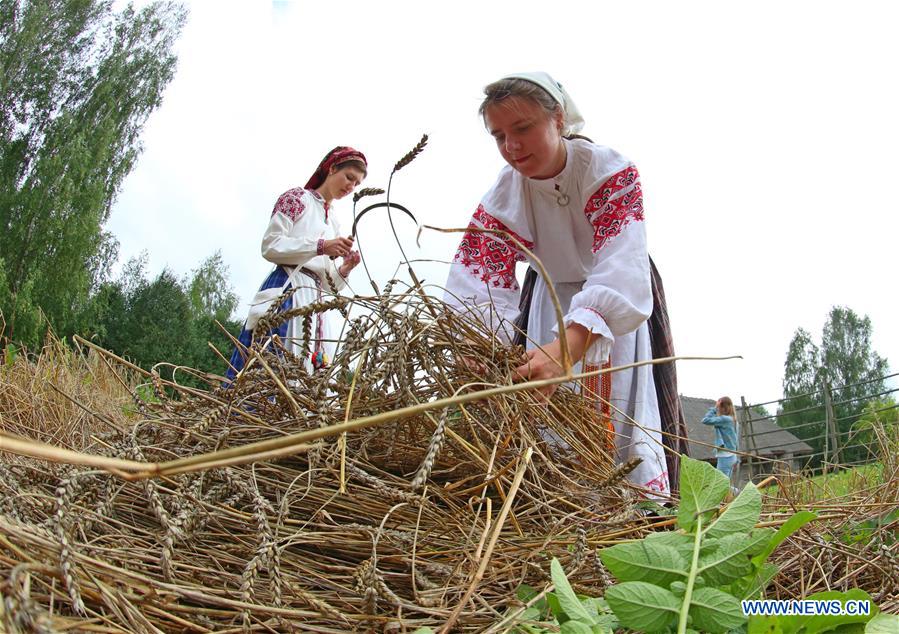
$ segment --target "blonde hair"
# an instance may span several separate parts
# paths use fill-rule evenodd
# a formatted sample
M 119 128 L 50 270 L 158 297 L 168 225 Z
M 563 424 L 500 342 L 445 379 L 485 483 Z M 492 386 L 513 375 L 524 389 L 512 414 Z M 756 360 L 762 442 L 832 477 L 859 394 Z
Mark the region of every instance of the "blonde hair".
M 485 97 L 479 108 L 479 114 L 483 119 L 489 106 L 498 104 L 510 97 L 517 97 L 531 101 L 541 107 L 551 117 L 561 113 L 564 119 L 564 112 L 562 107 L 545 89 L 533 82 L 518 78 L 499 79 L 484 88 Z
M 732 417 L 736 422 L 736 414 L 733 402 L 729 396 L 722 396 L 715 405 L 719 415 L 727 415 Z

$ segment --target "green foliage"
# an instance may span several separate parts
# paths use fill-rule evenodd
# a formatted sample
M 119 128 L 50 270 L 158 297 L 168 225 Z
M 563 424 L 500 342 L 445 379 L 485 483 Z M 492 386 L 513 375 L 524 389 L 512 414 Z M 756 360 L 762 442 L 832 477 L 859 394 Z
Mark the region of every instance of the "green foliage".
M 551 576 L 555 590 L 547 593 L 522 612 L 516 614 L 512 631 L 531 634 L 543 634 L 560 631 L 569 634 L 611 634 L 620 626 L 605 600 L 578 596 L 571 587 L 559 561 L 554 558 L 551 563 Z M 518 598 L 528 604 L 540 594 L 537 590 L 524 584 L 517 591 Z M 536 623 L 550 621 L 551 627 L 547 628 Z
M 865 625 L 865 634 L 895 634 L 899 629 L 899 614 L 887 614 L 879 613 Z
M 859 589 L 852 589 L 845 592 L 827 591 L 811 595 L 805 600 L 832 601 L 839 601 L 842 607 L 849 601 L 868 601 L 871 608 L 870 614 L 825 614 L 755 615 L 749 617 L 748 634 L 814 634 L 836 630 L 840 632 L 868 632 L 869 630 L 862 626 L 872 620 L 880 612 L 867 593 Z M 881 620 L 875 628 L 889 623 Z
M 111 0 L 0 0 L 0 235 L 0 253 L 5 261 L 0 304 L 6 323 L 4 336 L 34 346 L 40 343 L 46 322 L 36 309 L 38 305 L 57 334 L 70 333 L 91 292 L 104 281 L 118 249 L 114 237 L 101 229 L 124 178 L 131 170 L 140 151 L 139 134 L 149 114 L 160 104 L 163 90 L 173 76 L 175 61 L 173 46 L 185 19 L 181 6 L 163 1 L 150 2 L 138 11 L 130 5 L 117 12 Z
M 755 528 L 761 514 L 761 494 L 753 483 L 748 483 L 741 493 L 718 514 L 719 507 L 729 491 L 728 479 L 707 463 L 684 457 L 681 464 L 680 486 L 681 504 L 677 518 L 678 531 L 651 535 L 641 540 L 609 547 L 600 552 L 601 561 L 620 582 L 606 591 L 605 599 L 623 627 L 646 632 L 668 631 L 676 625 L 678 631 L 727 632 L 744 626 L 748 622 L 741 609 L 740 600 L 760 595 L 778 570 L 765 560 L 783 540 L 813 518 L 814 514 L 793 516 L 779 531 Z
M 884 545 L 891 546 L 899 540 L 899 534 L 895 531 L 885 530 L 887 526 L 899 522 L 899 508 L 895 508 L 876 517 L 852 524 L 840 537 L 844 543 L 868 543 L 876 535 L 880 535 Z
M 239 332 L 240 324 L 230 320 L 230 312 L 236 303 L 235 296 L 228 282 L 228 271 L 217 252 L 201 264 L 191 276 L 179 281 L 170 271 L 164 270 L 153 280 L 148 279 L 146 273 L 146 256 L 130 259 L 117 280 L 104 283 L 93 296 L 86 314 L 91 317 L 82 327 L 98 344 L 128 358 L 147 370 L 159 362 L 192 367 L 204 371 L 220 373 L 224 362 L 208 347 L 210 342 L 225 355 L 230 352 L 231 342 L 216 322 L 220 323 L 232 334 Z M 197 384 L 183 373 L 177 376 L 179 382 Z
M 809 333 L 801 328 L 797 329 L 788 350 L 784 371 L 783 386 L 785 401 L 783 407 L 778 413 L 778 425 L 788 429 L 812 446 L 818 454 L 824 451 L 825 419 L 823 388 L 825 383 L 833 388 L 833 412 L 844 446 L 853 425 L 872 397 L 885 389 L 882 377 L 889 373 L 887 361 L 872 349 L 872 326 L 869 317 L 858 315 L 848 307 L 835 306 L 831 309 L 823 329 L 820 346 L 816 345 Z M 865 457 L 868 452 L 862 447 L 855 447 L 840 454 L 841 461 L 850 462 Z
M 671 591 L 648 582 L 630 581 L 609 588 L 605 594 L 605 598 L 622 625 L 633 629 L 650 632 L 667 630 L 678 618 L 681 600 Z
M 810 511 L 800 511 L 795 513 L 786 521 L 770 539 L 763 550 L 753 558 L 753 563 L 758 565 L 764 562 L 782 542 L 806 524 L 816 519 L 817 514 Z
M 856 426 L 859 428 L 871 428 L 878 424 L 883 425 L 890 425 L 899 423 L 899 406 L 891 395 L 869 401 L 865 406 L 859 419 Z
M 871 615 L 744 616 L 741 600 L 760 598 L 779 569 L 766 560 L 784 540 L 818 516 L 808 510 L 794 514 L 777 530 L 757 528 L 762 506 L 761 492 L 750 482 L 724 509 L 718 509 L 728 493 L 728 478 L 706 463 L 683 456 L 680 481 L 682 500 L 676 531 L 653 533 L 643 539 L 606 548 L 599 553 L 603 563 L 619 582 L 607 589 L 602 600 L 575 595 L 558 560 L 552 559 L 551 574 L 554 590 L 541 598 L 537 590 L 527 586 L 519 587 L 518 598 L 532 605 L 517 615 L 513 631 L 537 634 L 559 631 L 569 633 L 609 633 L 623 628 L 628 631 L 653 632 L 747 632 L 751 634 L 813 634 L 832 630 L 876 633 L 895 631 L 896 619 L 873 618 L 878 609 L 871 603 Z M 869 600 L 870 596 L 859 590 L 844 592 L 825 592 L 812 595 L 807 600 Z
M 752 405 L 750 408 L 753 418 L 761 418 L 763 419 L 772 416 L 765 406 L 761 405 Z
M 811 477 L 802 477 L 786 485 L 790 496 L 798 505 L 813 504 L 821 500 L 830 500 L 856 494 L 863 494 L 884 483 L 884 466 L 880 461 L 850 468 L 841 468 Z M 766 488 L 766 494 L 776 497 L 782 496 L 781 487 L 775 483 Z M 897 455 L 897 451 L 893 450 L 892 455 Z
M 190 302 L 191 310 L 195 318 L 202 318 L 217 319 L 221 321 L 227 320 L 239 305 L 237 295 L 231 290 L 228 275 L 228 269 L 222 259 L 220 250 L 216 252 L 202 262 L 183 283 L 187 290 Z
M 706 462 L 694 460 L 686 460 L 681 462 L 681 486 L 687 485 L 680 490 L 681 498 L 677 525 L 687 531 L 691 530 L 699 519 L 708 519 L 717 509 L 717 505 L 723 500 L 729 490 L 729 484 L 726 477 Z

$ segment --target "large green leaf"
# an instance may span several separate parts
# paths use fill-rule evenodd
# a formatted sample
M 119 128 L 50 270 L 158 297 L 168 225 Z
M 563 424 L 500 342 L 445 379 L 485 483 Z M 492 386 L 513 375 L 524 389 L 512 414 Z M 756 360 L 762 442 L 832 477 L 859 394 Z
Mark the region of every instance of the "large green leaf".
M 899 614 L 884 614 L 882 613 L 877 615 L 867 623 L 865 630 L 865 634 L 896 634 L 899 630 Z
M 729 504 L 725 510 L 708 528 L 706 536 L 710 538 L 718 538 L 729 534 L 738 533 L 744 534 L 749 532 L 759 520 L 762 506 L 762 497 L 756 486 L 749 481 L 739 495 Z
M 749 536 L 738 534 L 730 534 L 717 541 L 719 547 L 710 553 L 699 558 L 697 574 L 705 580 L 707 586 L 722 586 L 750 574 L 753 569 L 748 553 L 751 543 Z
M 560 624 L 569 619 L 561 605 L 557 596 L 556 593 L 550 592 L 545 596 L 550 613 Z
M 571 587 L 560 563 L 557 558 L 553 558 L 551 565 L 551 576 L 555 589 L 555 594 L 559 601 L 560 606 L 569 619 L 592 623 L 594 618 L 583 605 Z
M 769 527 L 758 528 L 751 531 L 750 536 L 751 544 L 748 550 L 749 554 L 754 557 L 763 551 L 767 547 L 775 533 L 774 529 Z
M 780 624 L 779 617 L 773 616 L 767 616 L 753 615 L 749 617 L 747 629 L 747 634 L 785 634 Z
M 752 562 L 751 557 L 763 549 L 770 539 L 774 531 L 769 528 L 757 528 L 747 535 L 732 534 L 720 539 L 707 539 L 703 541 L 703 546 L 699 553 L 698 577 L 709 586 L 721 586 L 733 582 L 731 594 L 737 597 L 745 597 L 746 590 L 755 578 L 756 566 Z
M 806 524 L 817 518 L 817 514 L 810 511 L 799 511 L 792 516 L 781 526 L 762 551 L 751 560 L 758 566 L 765 562 L 772 552 L 786 539 Z
M 524 621 L 539 620 L 542 616 L 541 611 L 533 606 L 526 609 L 517 616 L 516 620 L 520 621 Z
M 562 624 L 560 628 L 561 634 L 593 634 L 592 626 L 591 625 L 579 620 L 569 620 Z
M 528 603 L 533 599 L 540 594 L 540 591 L 533 587 L 527 584 L 521 584 L 516 590 L 516 595 L 518 599 L 524 603 Z M 547 609 L 547 602 L 545 596 L 535 602 L 532 607 L 536 608 L 542 615 Z
M 864 624 L 871 620 L 879 611 L 877 607 L 865 591 L 855 588 L 845 592 L 827 591 L 810 595 L 808 600 L 830 601 L 835 600 L 840 601 L 844 608 L 847 601 L 867 601 L 870 608 L 870 613 L 861 615 L 850 614 L 842 615 L 817 615 L 809 617 L 797 617 L 803 618 L 804 634 L 814 634 L 833 630 L 848 624 Z
M 706 587 L 695 589 L 692 596 L 689 612 L 692 619 L 691 627 L 700 631 L 713 633 L 726 632 L 744 625 L 747 621 L 747 617 L 743 615 L 740 603 L 736 597 L 716 589 Z
M 588 606 L 591 612 L 596 611 L 597 615 L 594 622 L 593 629 L 594 634 L 610 634 L 619 628 L 619 621 L 604 598 L 584 598 L 581 602 Z
M 614 545 L 600 551 L 600 558 L 607 569 L 620 581 L 647 581 L 660 586 L 667 586 L 673 581 L 687 577 L 687 560 L 673 547 L 646 540 Z
M 868 600 L 871 610 L 870 615 L 842 615 L 837 613 L 812 615 L 808 614 L 792 614 L 773 616 L 761 616 L 755 615 L 751 617 L 748 630 L 748 634 L 798 634 L 816 634 L 835 630 L 843 634 L 849 634 L 853 631 L 863 631 L 863 625 L 873 619 L 879 610 L 870 600 L 869 595 L 860 589 L 853 589 L 846 592 L 828 591 L 814 594 L 798 601 L 839 601 L 844 607 L 847 600 L 859 601 Z
M 687 562 L 691 559 L 694 546 L 694 536 L 678 531 L 652 532 L 644 538 L 644 541 L 667 546 L 674 548 Z
M 667 629 L 677 618 L 680 608 L 680 602 L 676 596 L 668 590 L 649 583 L 636 581 L 614 585 L 606 590 L 605 598 L 623 627 L 646 632 L 658 632 Z
M 677 523 L 679 527 L 689 531 L 695 526 L 697 513 L 713 510 L 724 498 L 729 490 L 729 479 L 722 473 L 707 463 L 686 457 L 681 460 L 680 486 L 681 500 Z
M 779 567 L 773 564 L 765 562 L 752 578 L 746 579 L 744 583 L 740 584 L 738 588 L 734 588 L 736 596 L 740 596 L 744 599 L 758 598 L 762 594 L 779 571 Z M 737 586 L 736 582 L 733 586 Z

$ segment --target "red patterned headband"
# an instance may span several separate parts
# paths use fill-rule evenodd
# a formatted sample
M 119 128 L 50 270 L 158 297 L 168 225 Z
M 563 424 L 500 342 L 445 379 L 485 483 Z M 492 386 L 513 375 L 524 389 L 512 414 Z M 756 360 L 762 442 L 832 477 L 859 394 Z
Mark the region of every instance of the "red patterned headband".
M 367 161 L 364 155 L 359 151 L 347 146 L 338 146 L 329 152 L 323 159 L 313 174 L 305 185 L 305 189 L 310 190 L 316 189 L 323 184 L 329 173 L 331 167 L 336 167 L 351 161 L 358 161 L 367 167 Z

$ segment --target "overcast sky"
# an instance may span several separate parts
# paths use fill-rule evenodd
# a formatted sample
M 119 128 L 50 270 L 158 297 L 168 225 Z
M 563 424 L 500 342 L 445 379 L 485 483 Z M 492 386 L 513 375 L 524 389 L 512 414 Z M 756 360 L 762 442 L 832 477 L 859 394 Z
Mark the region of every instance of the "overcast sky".
M 427 132 L 431 139 L 426 152 L 394 178 L 392 199 L 410 208 L 422 224 L 462 227 L 504 163 L 476 114 L 484 85 L 511 71 L 546 70 L 565 85 L 587 121 L 584 134 L 632 158 L 642 174 L 650 250 L 664 279 L 677 352 L 684 355 L 743 355 L 742 361 L 679 363 L 679 389 L 684 395 L 713 398 L 726 394 L 755 403 L 780 398 L 786 347 L 798 326 L 818 337 L 832 305 L 845 305 L 873 320 L 875 349 L 899 368 L 896 269 L 899 155 L 897 77 L 899 9 L 889 2 L 527 2 L 224 1 L 195 0 L 178 47 L 178 71 L 143 133 L 144 152 L 120 193 L 108 227 L 121 242 L 121 261 L 146 250 L 152 275 L 167 267 L 182 276 L 220 249 L 243 308 L 271 267 L 259 254 L 260 240 L 275 201 L 284 190 L 303 184 L 322 156 L 335 145 L 351 145 L 366 153 L 371 167 L 365 186 L 386 186 L 392 165 Z M 385 217 L 374 211 L 360 223 L 360 244 L 378 283 L 391 278 L 401 256 L 386 232 Z M 418 249 L 412 221 L 396 219 L 408 257 L 448 261 L 460 236 L 424 233 Z M 445 281 L 447 264 L 417 264 L 418 275 L 437 285 Z M 371 290 L 360 266 L 349 281 L 360 294 Z M 344 227 L 351 225 L 351 200 L 335 205 Z

